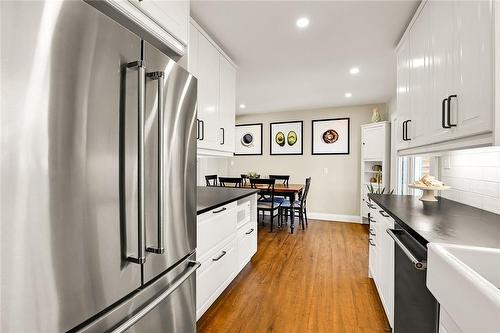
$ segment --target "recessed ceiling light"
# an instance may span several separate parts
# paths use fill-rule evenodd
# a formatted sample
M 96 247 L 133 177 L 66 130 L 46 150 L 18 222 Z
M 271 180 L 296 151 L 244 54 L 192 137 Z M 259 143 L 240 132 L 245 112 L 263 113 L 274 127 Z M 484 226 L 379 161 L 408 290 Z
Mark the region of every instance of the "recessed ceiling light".
M 297 19 L 296 24 L 299 28 L 304 28 L 308 26 L 309 24 L 309 19 L 306 17 L 300 17 L 302 18 Z
M 348 92 L 346 92 L 345 95 L 346 98 L 348 98 L 352 97 L 352 93 Z
M 246 105 L 245 104 L 241 104 L 238 106 L 242 109 L 246 108 Z
M 350 70 L 350 74 L 355 75 L 359 73 L 360 71 L 358 67 L 352 67 Z

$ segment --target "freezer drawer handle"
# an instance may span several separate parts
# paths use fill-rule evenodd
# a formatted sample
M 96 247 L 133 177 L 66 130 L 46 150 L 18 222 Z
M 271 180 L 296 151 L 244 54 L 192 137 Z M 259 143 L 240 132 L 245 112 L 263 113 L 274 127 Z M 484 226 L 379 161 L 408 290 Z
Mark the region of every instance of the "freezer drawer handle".
M 144 166 L 144 123 L 145 95 L 145 74 L 146 68 L 144 62 L 141 60 L 127 64 L 127 68 L 137 68 L 138 74 L 138 254 L 137 258 L 131 257 L 126 258 L 133 263 L 142 264 L 146 262 L 145 251 L 145 222 L 144 199 L 144 179 L 145 175 Z
M 218 256 L 217 257 L 212 259 L 213 261 L 217 261 L 219 260 L 224 256 L 225 256 L 227 252 L 226 251 L 222 251 L 222 253 Z
M 388 229 L 386 230 L 389 235 L 394 241 L 397 246 L 400 247 L 403 252 L 410 260 L 413 264 L 416 269 L 419 270 L 425 270 L 427 266 L 427 265 L 426 261 L 417 259 L 407 247 L 401 242 L 392 229 Z
M 158 98 L 157 106 L 158 120 L 158 129 L 157 127 L 158 137 L 158 191 L 157 201 L 158 207 L 157 230 L 157 247 L 147 247 L 146 251 L 156 254 L 164 254 L 164 199 L 164 186 L 163 188 L 164 180 L 164 108 L 163 104 L 164 86 L 164 79 L 165 75 L 164 72 L 158 71 L 147 73 L 147 77 L 152 80 L 157 80 Z
M 252 228 L 244 234 L 248 235 L 251 234 L 254 230 L 254 228 Z
M 200 262 L 190 260 L 188 264 L 190 266 L 188 270 L 171 285 L 168 289 L 163 292 L 156 298 L 145 306 L 126 321 L 109 332 L 114 333 L 121 333 L 126 331 L 151 311 L 169 296 L 201 266 Z

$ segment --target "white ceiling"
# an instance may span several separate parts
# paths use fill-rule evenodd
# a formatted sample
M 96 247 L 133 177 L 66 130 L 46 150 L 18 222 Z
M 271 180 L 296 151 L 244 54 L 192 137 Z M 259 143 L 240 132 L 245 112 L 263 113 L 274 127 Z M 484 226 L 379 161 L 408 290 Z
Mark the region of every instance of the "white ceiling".
M 394 48 L 418 5 L 418 1 L 355 1 L 351 2 L 313 1 L 191 1 L 191 15 L 220 45 L 238 66 L 237 87 L 237 104 L 243 103 L 247 106 L 243 111 L 238 108 L 237 114 L 280 111 L 387 102 L 396 90 L 396 62 Z M 304 15 L 310 19 L 310 26 L 301 30 L 295 25 L 296 20 Z M 359 67 L 360 73 L 353 77 L 348 70 L 354 66 Z M 348 100 L 344 95 L 347 91 L 353 94 Z

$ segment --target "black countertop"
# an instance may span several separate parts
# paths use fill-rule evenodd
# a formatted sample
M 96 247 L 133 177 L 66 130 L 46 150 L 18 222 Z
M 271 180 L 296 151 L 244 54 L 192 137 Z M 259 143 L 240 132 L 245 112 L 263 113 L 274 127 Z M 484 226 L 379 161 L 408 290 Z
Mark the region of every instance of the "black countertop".
M 414 196 L 368 194 L 370 198 L 390 215 L 404 229 L 425 246 L 429 242 L 436 242 L 500 248 L 500 215 L 479 209 L 442 198 L 438 202 L 424 203 Z
M 199 215 L 206 212 L 253 194 L 260 191 L 257 189 L 231 188 L 223 187 L 197 187 L 197 214 Z

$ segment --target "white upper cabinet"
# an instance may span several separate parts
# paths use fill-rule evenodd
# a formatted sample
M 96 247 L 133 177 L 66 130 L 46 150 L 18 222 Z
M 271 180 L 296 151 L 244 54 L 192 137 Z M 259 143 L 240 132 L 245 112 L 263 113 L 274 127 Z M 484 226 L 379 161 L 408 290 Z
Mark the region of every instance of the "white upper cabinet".
M 220 79 L 219 101 L 220 105 L 219 114 L 221 137 L 220 143 L 222 151 L 234 152 L 235 122 L 236 87 L 236 70 L 223 55 L 219 55 Z
M 385 143 L 384 126 L 379 126 L 374 125 L 370 126 L 362 127 L 362 158 L 365 160 L 378 160 L 382 161 L 385 157 Z
M 456 63 L 454 72 L 457 76 L 454 81 L 456 85 L 454 93 L 458 97 L 450 99 L 451 109 L 451 116 L 450 123 L 456 125 L 453 137 L 463 137 L 472 134 L 478 134 L 492 131 L 493 109 L 493 85 L 494 75 L 493 52 L 493 34 L 492 3 L 488 1 L 454 1 L 454 25 L 456 34 L 454 52 Z
M 422 147 L 428 151 L 491 144 L 493 140 L 494 98 L 493 24 L 492 1 L 427 1 L 422 4 L 400 44 L 397 51 L 398 99 L 397 131 L 401 136 L 396 139 L 398 150 Z M 405 58 L 409 58 L 410 66 L 407 70 Z
M 395 141 L 396 147 L 399 150 L 409 147 L 409 139 L 406 138 L 407 135 L 406 130 L 406 122 L 411 120 L 410 101 L 410 68 L 409 45 L 409 39 L 407 38 L 401 42 L 397 55 L 397 108 L 396 131 L 396 137 L 392 139 Z
M 198 140 L 198 147 L 207 149 L 216 148 L 219 143 L 219 82 L 219 54 L 214 46 L 208 41 L 206 37 L 200 34 L 198 38 L 198 118 L 201 123 L 200 136 L 200 140 Z
M 189 17 L 189 0 L 171 0 L 167 1 L 161 0 L 128 0 L 163 28 L 182 43 L 182 44 L 187 45 L 188 39 Z
M 218 155 L 231 156 L 234 151 L 234 136 L 236 93 L 236 68 L 222 51 L 198 25 L 191 23 L 190 28 L 188 59 L 188 70 L 198 78 L 198 104 L 197 108 L 198 128 L 198 155 Z

